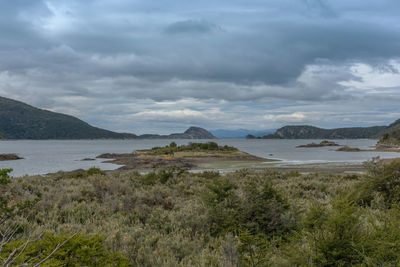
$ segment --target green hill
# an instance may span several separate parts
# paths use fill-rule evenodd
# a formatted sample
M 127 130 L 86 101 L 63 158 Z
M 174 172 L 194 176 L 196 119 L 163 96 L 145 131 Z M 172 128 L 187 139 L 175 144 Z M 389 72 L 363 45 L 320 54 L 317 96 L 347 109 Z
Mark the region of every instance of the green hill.
M 36 108 L 21 102 L 2 97 L 0 97 L 0 135 L 7 139 L 133 139 L 138 137 L 134 134 L 122 133 L 118 133 L 94 127 L 83 121 L 72 116 L 53 112 Z

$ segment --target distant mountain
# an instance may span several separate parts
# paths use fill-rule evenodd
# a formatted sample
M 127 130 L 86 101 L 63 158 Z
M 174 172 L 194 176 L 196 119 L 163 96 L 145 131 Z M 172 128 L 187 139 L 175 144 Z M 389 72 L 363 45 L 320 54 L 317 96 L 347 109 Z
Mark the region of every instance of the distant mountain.
M 94 127 L 83 121 L 75 117 L 36 108 L 21 102 L 2 97 L 0 97 L 0 136 L 6 139 L 131 139 L 138 138 L 135 134 L 123 133 L 118 133 Z
M 147 134 L 141 135 L 138 137 L 145 139 L 214 139 L 218 138 L 216 137 L 208 131 L 202 128 L 192 126 L 183 133 L 175 133 L 168 135 Z
M 325 129 L 306 125 L 300 126 L 286 126 L 279 129 L 273 134 L 271 134 L 261 137 L 264 139 L 352 139 L 375 138 L 381 136 L 388 126 L 359 127 L 345 128 L 329 129 Z
M 275 129 L 271 130 L 272 129 L 264 130 L 258 130 L 238 129 L 232 129 L 234 130 L 228 129 L 218 129 L 214 130 L 209 131 L 214 135 L 219 138 L 244 138 L 248 135 L 252 135 L 256 137 L 260 137 L 265 135 L 270 134 L 275 132 Z

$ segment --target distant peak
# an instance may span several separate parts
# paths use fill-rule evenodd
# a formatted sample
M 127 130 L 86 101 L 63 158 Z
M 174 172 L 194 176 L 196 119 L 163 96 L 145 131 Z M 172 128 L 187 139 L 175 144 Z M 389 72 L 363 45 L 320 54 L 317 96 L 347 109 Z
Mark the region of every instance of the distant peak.
M 185 132 L 185 133 L 189 133 L 195 131 L 208 131 L 204 129 L 199 127 L 193 126 L 189 127 Z
M 214 135 L 205 129 L 199 127 L 193 126 L 192 126 L 188 128 L 184 133 L 193 137 L 193 138 L 212 139 L 216 138 Z

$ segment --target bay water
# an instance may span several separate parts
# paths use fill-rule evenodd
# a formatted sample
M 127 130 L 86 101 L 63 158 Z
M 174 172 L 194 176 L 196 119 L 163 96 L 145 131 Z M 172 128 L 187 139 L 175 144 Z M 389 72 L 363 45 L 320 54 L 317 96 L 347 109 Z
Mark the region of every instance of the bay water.
M 105 159 L 95 159 L 96 156 L 105 153 L 129 153 L 135 150 L 142 149 L 148 149 L 157 146 L 164 146 L 173 141 L 179 145 L 186 144 L 190 142 L 207 142 L 212 141 L 216 142 L 220 145 L 227 145 L 236 147 L 241 150 L 250 154 L 266 158 L 281 160 L 280 164 L 302 164 L 325 163 L 356 163 L 365 161 L 377 156 L 384 158 L 389 158 L 400 157 L 400 153 L 367 151 L 359 152 L 336 152 L 337 147 L 303 148 L 296 148 L 296 146 L 314 142 L 318 143 L 322 140 L 290 140 L 260 139 L 249 140 L 243 139 L 192 140 L 179 140 L 155 139 L 153 140 L 46 140 L 42 141 L 32 140 L 26 140 L 10 141 L 4 140 L 0 141 L 0 153 L 14 153 L 24 158 L 23 160 L 9 161 L 0 161 L 0 168 L 13 168 L 12 176 L 17 176 L 41 174 L 56 172 L 60 170 L 67 171 L 78 169 L 87 169 L 92 167 L 96 167 L 106 170 L 111 170 L 116 169 L 121 166 L 108 163 L 104 163 Z M 330 140 L 342 145 L 346 145 L 363 149 L 371 149 L 376 144 L 377 140 L 351 139 L 353 140 Z M 93 158 L 93 161 L 82 161 L 86 158 Z

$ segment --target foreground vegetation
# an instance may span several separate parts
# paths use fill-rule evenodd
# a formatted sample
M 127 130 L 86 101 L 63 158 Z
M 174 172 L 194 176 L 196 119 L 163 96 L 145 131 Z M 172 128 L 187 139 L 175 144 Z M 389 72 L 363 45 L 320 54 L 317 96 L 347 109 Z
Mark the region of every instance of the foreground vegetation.
M 21 264 L 27 261 L 38 262 L 50 255 L 59 244 L 63 244 L 43 265 L 48 266 L 279 266 L 397 266 L 400 262 L 400 162 L 394 162 L 388 165 L 383 165 L 377 161 L 370 161 L 368 175 L 350 175 L 282 173 L 269 170 L 261 171 L 242 170 L 224 175 L 215 172 L 191 173 L 175 168 L 144 174 L 134 173 L 105 173 L 95 168 L 85 172 L 66 173 L 60 172 L 47 177 L 37 176 L 9 179 L 6 171 L 2 171 L 0 177 L 1 233 L 11 226 L 15 230 L 10 241 L 5 243 L 0 252 L 0 266 L 17 247 L 26 246 L 14 263 Z

